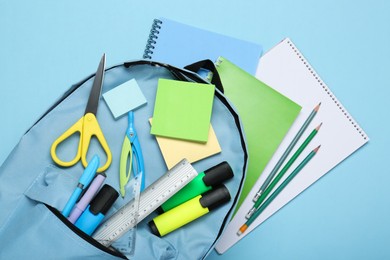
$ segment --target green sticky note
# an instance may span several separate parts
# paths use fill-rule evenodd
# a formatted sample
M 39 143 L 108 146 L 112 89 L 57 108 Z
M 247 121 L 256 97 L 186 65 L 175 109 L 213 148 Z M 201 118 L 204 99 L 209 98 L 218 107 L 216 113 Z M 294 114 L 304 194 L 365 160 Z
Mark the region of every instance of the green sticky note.
M 174 80 L 160 79 L 158 85 L 153 116 L 153 124 L 151 130 L 151 134 L 159 136 L 181 139 L 205 143 L 207 142 L 210 124 L 215 87 L 209 84 L 178 81 Z
M 226 59 L 221 57 L 217 61 L 217 67 L 224 89 L 225 96 L 233 103 L 241 118 L 246 137 L 249 159 L 246 177 L 239 200 L 236 207 L 236 212 L 258 179 L 295 120 L 302 107 L 288 98 L 241 69 Z

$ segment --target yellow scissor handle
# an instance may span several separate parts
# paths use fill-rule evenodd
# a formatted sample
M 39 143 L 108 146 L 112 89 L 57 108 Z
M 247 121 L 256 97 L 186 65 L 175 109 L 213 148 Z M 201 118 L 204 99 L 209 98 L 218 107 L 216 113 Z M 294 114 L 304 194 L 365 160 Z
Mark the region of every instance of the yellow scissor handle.
M 107 143 L 94 114 L 90 113 L 87 113 L 53 142 L 50 152 L 54 162 L 63 167 L 68 167 L 74 165 L 81 159 L 83 166 L 87 168 L 88 162 L 86 157 L 88 150 L 89 145 L 92 137 L 95 136 L 99 142 L 107 157 L 107 160 L 105 164 L 96 171 L 100 173 L 104 171 L 110 166 L 112 159 L 111 152 Z M 61 143 L 69 137 L 79 131 L 80 136 L 80 140 L 78 146 L 76 156 L 71 160 L 66 162 L 59 159 L 56 153 L 57 147 Z
M 88 165 L 87 157 L 88 148 L 92 137 L 95 136 L 106 154 L 107 159 L 105 164 L 99 168 L 98 168 L 97 172 L 102 172 L 106 170 L 110 166 L 112 159 L 112 155 L 109 147 L 99 125 L 95 115 L 91 113 L 84 114 L 84 121 L 82 133 L 81 144 L 81 160 L 84 167 Z
M 59 137 L 54 141 L 51 147 L 50 153 L 54 162 L 61 166 L 66 167 L 68 167 L 74 165 L 80 160 L 81 154 L 81 141 L 82 137 L 83 123 L 84 117 L 82 117 Z M 77 132 L 79 132 L 80 136 L 80 141 L 78 145 L 76 156 L 71 160 L 66 162 L 59 159 L 56 153 L 57 146 L 65 140 L 72 135 L 76 133 Z

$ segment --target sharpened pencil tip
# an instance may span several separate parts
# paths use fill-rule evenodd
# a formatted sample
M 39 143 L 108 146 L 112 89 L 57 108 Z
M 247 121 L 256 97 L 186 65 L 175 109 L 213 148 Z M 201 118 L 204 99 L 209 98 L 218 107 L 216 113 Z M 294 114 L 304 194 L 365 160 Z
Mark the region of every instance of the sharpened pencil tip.
M 315 128 L 317 132 L 318 130 L 319 132 L 319 130 L 321 127 L 323 123 L 322 122 Z
M 320 144 L 319 146 L 314 149 L 313 152 L 317 153 L 321 146 Z
M 314 108 L 314 111 L 318 112 L 319 108 L 320 108 L 321 102 Z

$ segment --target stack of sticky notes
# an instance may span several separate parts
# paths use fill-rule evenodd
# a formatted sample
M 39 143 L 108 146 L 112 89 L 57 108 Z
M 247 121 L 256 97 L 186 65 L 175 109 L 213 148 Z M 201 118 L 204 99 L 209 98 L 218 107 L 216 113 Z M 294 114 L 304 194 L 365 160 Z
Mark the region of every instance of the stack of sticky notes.
M 217 153 L 221 151 L 217 138 L 210 123 L 215 89 L 214 85 L 164 79 L 160 79 L 158 83 L 151 130 L 151 134 L 156 135 L 156 137 L 168 168 L 170 168 L 183 158 L 187 158 L 191 163 Z
M 104 93 L 103 97 L 114 117 L 116 119 L 126 113 L 143 105 L 147 103 L 146 99 L 141 90 L 135 79 L 132 79 Z

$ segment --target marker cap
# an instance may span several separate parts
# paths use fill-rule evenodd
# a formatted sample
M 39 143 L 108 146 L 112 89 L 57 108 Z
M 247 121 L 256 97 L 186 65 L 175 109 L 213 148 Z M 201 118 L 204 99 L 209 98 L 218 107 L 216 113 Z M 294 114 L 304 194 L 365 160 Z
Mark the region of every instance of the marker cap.
M 221 185 L 203 194 L 199 202 L 203 206 L 201 207 L 208 208 L 210 212 L 211 211 L 229 201 L 231 198 L 230 194 L 228 190 L 225 185 Z
M 77 220 L 74 225 L 85 233 L 91 235 L 102 221 L 104 219 L 105 215 L 120 194 L 116 190 L 109 185 L 105 184 L 95 197 L 93 199 L 90 204 Z
M 215 186 L 221 184 L 225 181 L 233 177 L 234 175 L 232 170 L 229 164 L 225 161 L 221 163 L 217 165 L 216 165 L 205 171 L 204 170 L 205 175 L 203 178 L 203 182 L 208 186 Z
M 104 215 L 105 215 L 114 203 L 120 194 L 112 187 L 106 184 L 105 184 L 99 192 L 90 203 L 90 212 L 96 215 L 100 213 Z

